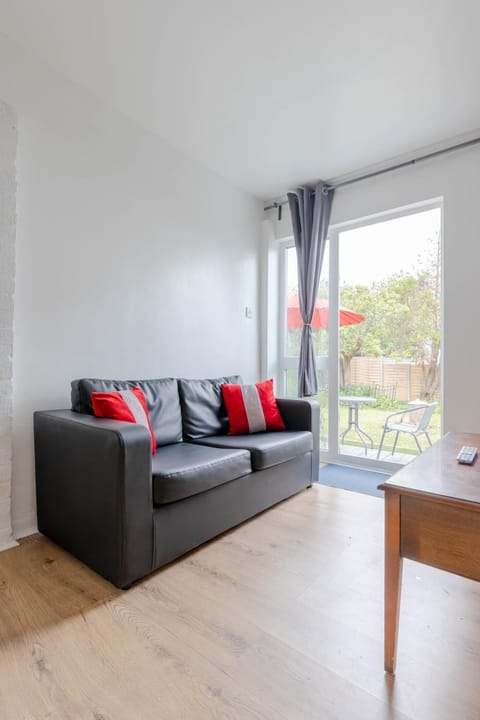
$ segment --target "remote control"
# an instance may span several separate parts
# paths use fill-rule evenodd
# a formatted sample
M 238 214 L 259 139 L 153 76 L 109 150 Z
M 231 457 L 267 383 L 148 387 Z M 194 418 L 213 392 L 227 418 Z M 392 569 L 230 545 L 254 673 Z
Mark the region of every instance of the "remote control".
M 470 446 L 463 446 L 457 456 L 457 460 L 460 464 L 464 464 L 471 465 L 474 461 L 476 457 L 477 453 L 477 448 Z

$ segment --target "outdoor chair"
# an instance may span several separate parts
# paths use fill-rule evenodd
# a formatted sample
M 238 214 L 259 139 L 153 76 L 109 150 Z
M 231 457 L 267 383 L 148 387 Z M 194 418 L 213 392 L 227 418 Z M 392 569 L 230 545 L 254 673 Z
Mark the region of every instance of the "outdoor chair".
M 425 435 L 430 447 L 432 443 L 428 433 L 428 428 L 433 414 L 438 404 L 436 401 L 432 403 L 426 403 L 400 411 L 391 414 L 386 417 L 382 436 L 377 455 L 377 459 L 379 459 L 386 434 L 390 432 L 395 432 L 396 434 L 392 451 L 393 456 L 396 449 L 398 438 L 400 433 L 405 433 L 410 435 L 414 438 L 420 454 L 423 451 L 418 439 L 420 435 Z M 404 422 L 405 416 L 409 415 L 417 418 L 417 422 Z M 395 419 L 392 423 L 392 418 L 397 418 Z

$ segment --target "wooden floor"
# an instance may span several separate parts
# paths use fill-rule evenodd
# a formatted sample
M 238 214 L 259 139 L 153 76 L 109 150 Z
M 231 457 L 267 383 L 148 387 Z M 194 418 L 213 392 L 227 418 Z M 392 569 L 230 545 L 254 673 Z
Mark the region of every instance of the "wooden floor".
M 121 593 L 45 539 L 37 535 L 0 555 L 0 719 L 5 720 L 327 720 L 479 720 L 480 714 L 480 584 L 405 561 L 397 674 L 394 679 L 383 674 L 383 500 L 318 485 L 269 511 Z

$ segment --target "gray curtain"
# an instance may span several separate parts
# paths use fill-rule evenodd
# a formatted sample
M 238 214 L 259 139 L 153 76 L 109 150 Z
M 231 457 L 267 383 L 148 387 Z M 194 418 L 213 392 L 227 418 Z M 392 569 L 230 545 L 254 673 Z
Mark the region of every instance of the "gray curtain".
M 291 216 L 297 257 L 299 297 L 299 308 L 303 323 L 300 351 L 298 379 L 298 397 L 315 395 L 318 390 L 318 384 L 311 324 L 313 316 L 324 254 L 334 190 L 327 191 L 328 186 L 322 180 L 314 186 L 303 186 L 287 194 Z

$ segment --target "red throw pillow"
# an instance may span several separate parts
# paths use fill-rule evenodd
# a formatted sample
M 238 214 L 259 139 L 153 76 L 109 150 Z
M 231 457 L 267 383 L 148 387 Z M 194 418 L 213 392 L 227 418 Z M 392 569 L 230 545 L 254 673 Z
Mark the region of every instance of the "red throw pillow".
M 92 392 L 91 395 L 92 404 L 95 416 L 105 418 L 114 419 L 126 422 L 140 424 L 148 428 L 151 436 L 152 446 L 152 453 L 155 454 L 156 450 L 156 440 L 150 423 L 147 406 L 144 394 L 139 387 L 134 387 L 129 390 L 116 391 L 110 392 Z
M 280 413 L 273 391 L 273 378 L 253 385 L 222 384 L 221 389 L 226 407 L 229 423 L 229 434 L 232 435 L 253 433 L 271 430 L 285 430 L 286 426 Z

